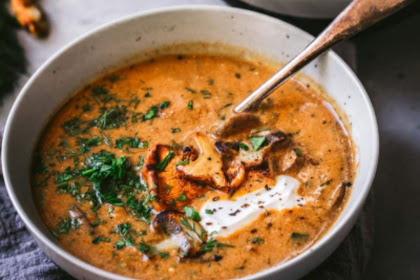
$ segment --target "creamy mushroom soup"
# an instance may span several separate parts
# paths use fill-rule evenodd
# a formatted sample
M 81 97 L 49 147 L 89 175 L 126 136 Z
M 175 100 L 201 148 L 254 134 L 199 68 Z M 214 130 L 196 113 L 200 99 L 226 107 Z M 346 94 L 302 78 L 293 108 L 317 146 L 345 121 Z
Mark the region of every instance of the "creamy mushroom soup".
M 342 211 L 350 194 L 355 170 L 351 140 L 340 120 L 341 113 L 333 111 L 334 103 L 307 84 L 297 80 L 289 80 L 252 112 L 235 116 L 233 108 L 275 72 L 275 68 L 267 64 L 230 57 L 205 55 L 162 56 L 109 74 L 78 91 L 51 119 L 41 136 L 33 158 L 32 182 L 34 195 L 41 217 L 59 245 L 81 260 L 110 272 L 138 279 L 228 279 L 252 274 L 293 258 L 311 246 L 326 233 Z

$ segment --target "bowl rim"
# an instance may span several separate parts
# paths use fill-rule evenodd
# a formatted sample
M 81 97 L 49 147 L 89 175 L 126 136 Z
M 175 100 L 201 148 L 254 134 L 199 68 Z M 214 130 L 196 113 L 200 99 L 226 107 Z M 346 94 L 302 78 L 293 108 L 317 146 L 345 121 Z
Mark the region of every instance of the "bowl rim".
M 13 127 L 13 121 L 18 112 L 19 105 L 31 86 L 44 70 L 59 57 L 82 41 L 95 34 L 106 30 L 116 25 L 131 21 L 141 17 L 157 15 L 170 12 L 194 11 L 229 12 L 256 17 L 276 24 L 280 23 L 290 30 L 297 32 L 310 39 L 314 38 L 312 35 L 289 23 L 271 16 L 248 10 L 238 8 L 215 5 L 178 5 L 168 7 L 151 9 L 134 13 L 129 15 L 118 18 L 97 27 L 76 38 L 65 45 L 42 64 L 30 78 L 21 90 L 14 102 L 6 122 L 3 139 L 1 160 L 3 171 L 3 176 L 6 188 L 13 205 L 26 227 L 35 238 L 37 242 L 42 242 L 45 247 L 54 252 L 66 261 L 90 273 L 100 277 L 106 277 L 111 279 L 126 280 L 131 278 L 109 272 L 100 268 L 94 266 L 74 256 L 52 241 L 38 228 L 26 214 L 24 208 L 16 196 L 9 175 L 9 169 L 7 165 L 7 159 L 10 157 L 8 148 L 9 144 L 9 135 Z M 305 250 L 297 256 L 291 259 L 255 273 L 245 276 L 239 279 L 254 279 L 267 276 L 273 273 L 295 265 L 300 262 L 307 260 L 310 256 L 330 242 L 330 240 L 341 232 L 345 232 L 349 222 L 352 227 L 356 219 L 354 216 L 358 214 L 364 203 L 369 193 L 376 172 L 379 153 L 379 135 L 377 122 L 373 107 L 366 91 L 354 72 L 350 68 L 336 53 L 330 50 L 328 54 L 352 79 L 362 96 L 362 100 L 366 103 L 370 122 L 373 128 L 371 141 L 373 145 L 371 161 L 367 175 L 367 180 L 364 182 L 360 192 L 354 204 L 345 207 L 352 207 L 340 215 L 340 224 L 335 223 L 327 233 L 319 240 L 309 248 Z M 353 217 L 354 222 L 351 221 Z

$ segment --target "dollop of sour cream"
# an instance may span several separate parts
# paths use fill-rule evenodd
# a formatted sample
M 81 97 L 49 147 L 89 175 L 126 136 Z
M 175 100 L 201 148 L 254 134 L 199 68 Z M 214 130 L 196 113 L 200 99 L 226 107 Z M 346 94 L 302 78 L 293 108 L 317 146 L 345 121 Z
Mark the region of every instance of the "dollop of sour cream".
M 248 193 L 233 200 L 220 200 L 214 201 L 210 199 L 200 208 L 200 215 L 202 219 L 200 223 L 208 233 L 214 233 L 213 236 L 227 236 L 256 220 L 261 214 L 268 210 L 276 210 L 280 211 L 286 209 L 304 205 L 304 198 L 298 195 L 297 191 L 299 187 L 299 181 L 292 177 L 284 175 L 280 175 L 277 179 L 275 186 L 268 188 L 264 188 Z

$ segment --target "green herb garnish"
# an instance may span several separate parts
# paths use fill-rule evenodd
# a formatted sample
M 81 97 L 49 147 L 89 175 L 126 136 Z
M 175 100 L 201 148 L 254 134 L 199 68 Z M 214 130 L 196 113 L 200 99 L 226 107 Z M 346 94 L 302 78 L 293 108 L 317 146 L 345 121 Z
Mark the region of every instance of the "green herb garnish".
M 92 244 L 99 244 L 102 239 L 103 235 L 98 235 L 100 236 L 96 236 L 92 241 Z
M 139 141 L 141 140 L 137 137 L 134 138 L 130 137 L 125 137 L 117 139 L 115 143 L 118 148 L 121 149 L 122 149 L 124 145 L 129 145 L 129 147 L 134 148 L 139 148 L 143 149 L 148 147 L 149 145 L 150 144 L 146 141 Z
M 98 104 L 99 102 L 100 101 L 104 104 L 105 104 L 112 100 L 117 101 L 119 101 L 114 98 L 115 95 L 109 93 L 109 90 L 103 86 L 96 86 L 92 88 L 92 96 Z M 99 101 L 98 100 L 99 98 Z
M 58 239 L 60 239 L 60 238 L 59 234 L 55 231 L 56 230 L 50 229 L 50 231 L 53 235 L 55 237 Z
M 249 149 L 249 148 L 246 144 L 242 143 L 239 143 L 239 147 L 243 149 L 244 151 L 248 151 Z
M 81 127 L 82 123 L 80 119 L 76 117 L 67 121 L 62 124 L 62 127 L 65 133 L 71 136 L 75 136 L 81 133 L 82 133 L 82 131 Z
M 137 217 L 144 221 L 147 225 L 150 223 L 148 219 L 150 218 L 152 211 L 152 207 L 148 205 L 148 201 L 150 201 L 154 199 L 152 198 L 147 196 L 140 200 L 135 198 L 134 198 L 127 202 L 127 206 L 130 210 L 130 215 Z
M 294 148 L 292 149 L 295 154 L 299 157 L 303 156 L 303 154 L 301 150 L 297 148 Z
M 121 241 L 116 242 L 114 246 L 115 249 L 119 250 L 121 249 L 126 245 L 125 242 L 120 240 Z
M 194 94 L 195 93 L 197 92 L 195 90 L 188 87 L 185 87 L 185 90 L 189 91 L 189 92 Z
M 154 249 L 155 248 L 151 246 L 147 244 L 146 244 L 143 238 L 141 238 L 141 241 L 138 246 L 137 249 L 144 254 L 149 253 L 151 253 Z
M 59 234 L 68 233 L 71 225 L 71 219 L 69 218 L 64 219 L 60 218 L 59 219 L 58 228 L 58 232 Z
M 128 104 L 129 105 L 133 104 L 135 109 L 136 107 L 137 109 L 137 107 L 140 102 L 140 100 L 137 96 L 132 98 L 131 98 Z
M 196 227 L 196 223 L 195 222 L 189 223 L 188 218 L 184 217 L 181 217 L 180 222 L 180 223 L 188 229 L 195 233 L 198 238 L 203 242 L 204 240 L 204 238 L 207 233 L 201 226 L 200 228 L 200 233 Z
M 80 150 L 80 151 L 84 153 L 90 150 L 92 146 L 98 146 L 102 144 L 102 143 L 99 137 L 95 135 L 91 138 L 86 138 L 78 137 L 77 140 L 77 144 L 80 145 L 81 145 Z
M 113 154 L 105 150 L 101 150 L 100 153 L 95 153 L 90 156 L 87 156 L 85 163 L 85 167 L 77 171 L 79 176 L 87 178 L 92 183 L 94 190 L 89 195 L 90 199 L 95 206 L 106 202 L 118 206 L 123 206 L 124 204 L 121 198 L 122 192 L 126 192 L 132 189 L 140 187 L 140 182 L 138 181 L 138 177 L 133 169 L 129 160 L 125 156 L 115 158 Z
M 177 198 L 177 200 L 183 202 L 187 200 L 187 199 L 186 195 L 182 192 Z
M 109 92 L 110 91 L 106 88 L 102 86 L 96 86 L 92 88 L 92 91 L 93 95 L 97 96 L 102 95 L 108 94 Z
M 321 186 L 330 185 L 330 184 L 332 180 L 327 180 L 327 181 L 321 184 Z
M 307 234 L 300 233 L 296 232 L 293 232 L 291 235 L 291 239 L 296 240 L 306 241 L 308 239 L 309 235 Z
M 57 177 L 54 180 L 55 183 L 58 184 L 69 181 L 70 180 L 74 178 L 77 174 L 69 167 L 67 167 L 63 172 L 59 173 Z
M 215 247 L 217 250 L 224 247 L 233 248 L 234 248 L 234 246 L 229 244 L 223 243 L 218 242 L 216 239 L 212 239 L 212 237 L 204 246 L 199 249 L 199 252 L 207 253 L 212 252 Z
M 41 157 L 38 155 L 36 155 L 33 159 L 32 168 L 32 172 L 36 174 L 46 174 L 48 173 L 48 169 L 45 164 Z
M 115 228 L 115 232 L 119 234 L 120 234 L 121 237 L 126 237 L 129 230 L 131 226 L 130 223 L 124 223 L 122 224 L 116 225 Z
M 148 120 L 152 120 L 153 118 L 157 117 L 157 115 L 158 107 L 155 105 L 151 107 L 145 115 L 143 115 L 142 120 L 144 121 Z
M 117 82 L 120 78 L 120 76 L 118 75 L 113 75 L 109 77 L 109 81 L 112 83 Z
M 115 232 L 119 234 L 123 239 L 123 242 L 124 240 L 126 246 L 133 246 L 134 244 L 132 236 L 130 231 L 129 230 L 131 226 L 129 223 L 122 223 L 124 224 L 120 224 L 115 227 Z
M 84 104 L 86 105 L 82 106 L 82 111 L 85 112 L 92 111 L 93 107 L 88 104 Z
M 204 89 L 199 91 L 204 95 L 204 99 L 208 99 L 211 98 L 211 92 L 207 90 Z
M 170 255 L 169 252 L 160 252 L 158 253 L 160 258 L 163 259 L 168 259 Z
M 112 141 L 108 138 L 104 132 L 100 131 L 100 133 L 102 136 L 106 145 L 108 145 L 111 149 L 113 146 Z
M 189 164 L 189 158 L 185 159 L 184 161 L 180 161 L 175 164 L 177 166 L 181 165 L 185 165 Z
M 201 218 L 199 214 L 194 208 L 187 206 L 186 206 L 183 208 L 186 215 L 186 216 L 195 221 L 200 222 L 201 220 Z
M 231 106 L 232 104 L 233 103 L 228 103 L 224 105 L 220 110 L 224 109 Z
M 262 238 L 258 237 L 253 237 L 255 238 L 251 238 L 250 241 L 251 243 L 260 245 L 261 244 L 262 244 L 264 240 Z
M 134 166 L 134 170 L 137 171 L 141 170 L 141 167 L 142 169 L 144 163 L 144 159 L 143 156 L 140 155 L 139 158 L 139 162 L 135 168 Z
M 123 125 L 125 125 L 127 112 L 125 107 L 123 106 L 117 106 L 119 107 L 114 107 L 103 111 L 101 116 L 92 122 L 98 126 L 96 127 L 107 130 L 118 128 Z
M 171 151 L 170 151 L 162 161 L 156 166 L 156 170 L 159 171 L 163 171 L 166 167 L 170 161 L 175 155 L 175 153 Z
M 250 140 L 252 144 L 254 151 L 256 151 L 261 147 L 262 147 L 265 141 L 266 141 L 266 137 L 264 136 L 254 136 L 250 137 Z
M 159 105 L 160 110 L 161 109 L 165 109 L 169 107 L 170 103 L 169 101 L 163 101 L 165 102 L 161 102 Z

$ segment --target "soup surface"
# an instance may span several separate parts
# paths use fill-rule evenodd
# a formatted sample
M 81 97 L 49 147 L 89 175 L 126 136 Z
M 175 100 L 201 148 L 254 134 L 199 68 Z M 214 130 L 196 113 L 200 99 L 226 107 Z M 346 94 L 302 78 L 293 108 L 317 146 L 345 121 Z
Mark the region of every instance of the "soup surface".
M 231 119 L 233 107 L 275 72 L 275 67 L 230 57 L 203 55 L 182 56 L 164 56 L 134 65 L 101 78 L 74 95 L 52 118 L 41 137 L 33 159 L 32 181 L 34 196 L 42 219 L 63 248 L 84 261 L 111 272 L 130 277 L 145 279 L 227 279 L 252 274 L 294 257 L 312 245 L 330 228 L 342 210 L 349 195 L 354 175 L 353 152 L 350 139 L 327 99 L 299 80 L 290 80 L 263 102 L 254 112 Z

